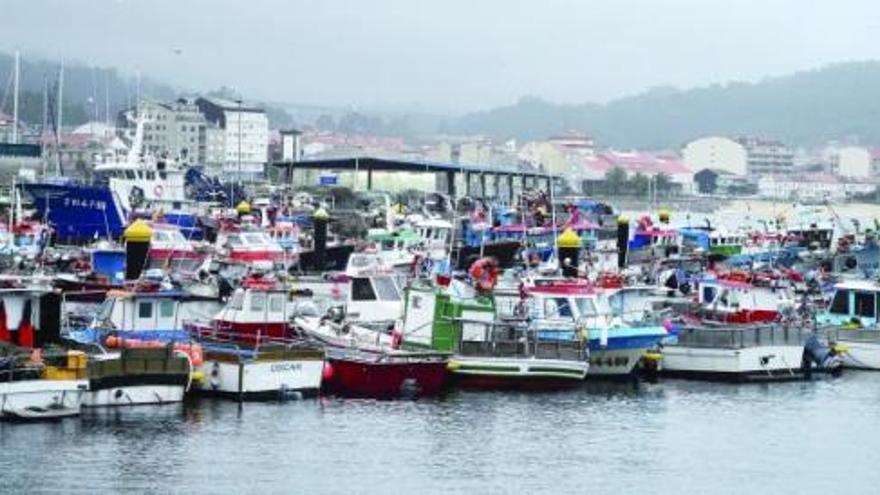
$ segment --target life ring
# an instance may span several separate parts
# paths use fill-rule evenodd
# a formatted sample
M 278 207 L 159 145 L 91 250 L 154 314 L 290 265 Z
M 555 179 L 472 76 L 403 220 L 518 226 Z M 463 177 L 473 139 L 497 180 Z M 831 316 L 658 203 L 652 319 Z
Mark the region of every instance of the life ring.
M 155 196 L 158 197 L 162 197 L 162 196 L 164 192 L 164 187 L 160 184 L 156 184 L 153 191 Z
M 469 273 L 475 284 L 478 289 L 484 291 L 490 291 L 497 285 L 498 276 L 496 263 L 493 259 L 484 257 L 476 261 L 470 268 Z

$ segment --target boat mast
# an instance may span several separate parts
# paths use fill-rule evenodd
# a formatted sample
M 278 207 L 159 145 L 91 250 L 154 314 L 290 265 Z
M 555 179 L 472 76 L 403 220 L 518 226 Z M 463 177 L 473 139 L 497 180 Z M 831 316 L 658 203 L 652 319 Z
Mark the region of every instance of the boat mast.
M 49 127 L 49 84 L 48 79 L 44 74 L 43 110 L 43 116 L 42 125 L 40 133 L 40 143 L 45 151 L 47 141 L 47 131 Z M 44 150 L 42 154 L 42 176 L 46 177 L 46 172 L 48 157 Z
M 558 246 L 556 240 L 557 236 L 557 227 L 555 206 L 554 183 L 554 178 L 548 170 L 548 180 L 550 200 L 551 216 L 553 239 L 552 243 L 554 256 L 556 260 L 557 266 L 561 269 L 562 265 L 562 261 L 559 258 Z
M 17 50 L 14 55 L 14 82 L 13 105 L 13 117 L 12 140 L 12 144 L 18 144 L 19 106 L 19 93 L 20 71 L 20 54 Z
M 105 76 L 105 116 L 106 124 L 109 128 L 111 127 L 110 108 L 109 85 L 109 76 L 106 70 L 104 74 Z M 115 125 L 112 127 L 115 128 Z
M 60 146 L 62 133 L 63 111 L 63 97 L 64 75 L 64 62 L 62 58 L 59 73 L 57 103 L 56 141 L 56 174 L 60 177 L 62 173 L 61 166 L 61 157 Z

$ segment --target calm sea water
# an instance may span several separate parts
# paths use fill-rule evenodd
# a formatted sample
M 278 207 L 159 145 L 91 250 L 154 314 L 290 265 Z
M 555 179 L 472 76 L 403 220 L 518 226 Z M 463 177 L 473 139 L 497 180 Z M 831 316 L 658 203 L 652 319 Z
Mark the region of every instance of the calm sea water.
M 736 386 L 672 380 L 636 388 L 628 385 L 588 386 L 571 392 L 534 394 L 456 392 L 440 400 L 385 402 L 326 399 L 284 403 L 237 403 L 205 400 L 184 405 L 110 410 L 49 424 L 0 424 L 0 465 L 3 471 L 2 493 L 45 492 L 92 493 L 121 491 L 199 493 L 631 493 L 662 494 L 699 493 L 877 493 L 880 488 L 880 374 L 850 373 L 841 378 L 799 383 Z

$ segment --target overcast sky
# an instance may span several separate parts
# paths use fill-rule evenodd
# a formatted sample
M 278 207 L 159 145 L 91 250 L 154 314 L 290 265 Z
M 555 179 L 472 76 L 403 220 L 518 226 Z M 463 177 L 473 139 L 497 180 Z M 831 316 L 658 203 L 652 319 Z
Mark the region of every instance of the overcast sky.
M 0 16 L 0 51 L 22 50 L 24 57 L 65 58 L 144 73 L 186 88 L 210 89 L 225 85 L 260 99 L 303 103 L 462 112 L 511 103 L 525 94 L 560 102 L 604 101 L 659 85 L 690 87 L 734 80 L 749 80 L 813 68 L 832 62 L 880 58 L 880 3 L 875 0 L 528 0 L 3 0 Z

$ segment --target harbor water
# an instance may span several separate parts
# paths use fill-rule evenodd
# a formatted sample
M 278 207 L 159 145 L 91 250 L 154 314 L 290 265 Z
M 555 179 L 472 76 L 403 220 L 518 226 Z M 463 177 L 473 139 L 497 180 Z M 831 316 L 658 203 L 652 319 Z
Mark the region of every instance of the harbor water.
M 328 398 L 280 403 L 238 403 L 223 401 L 198 401 L 180 405 L 110 409 L 51 423 L 0 424 L 0 463 L 4 468 L 4 493 L 101 493 L 105 492 L 210 493 L 220 488 L 225 493 L 714 493 L 875 493 L 880 481 L 880 450 L 875 442 L 880 436 L 880 391 L 875 373 L 849 372 L 839 379 L 743 386 L 669 380 L 656 384 L 590 385 L 570 392 L 533 394 L 454 392 L 441 399 L 414 401 L 365 401 Z

